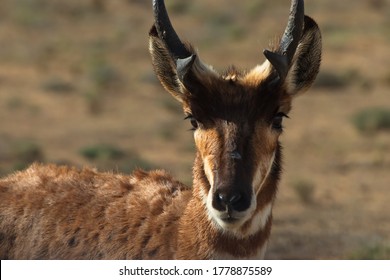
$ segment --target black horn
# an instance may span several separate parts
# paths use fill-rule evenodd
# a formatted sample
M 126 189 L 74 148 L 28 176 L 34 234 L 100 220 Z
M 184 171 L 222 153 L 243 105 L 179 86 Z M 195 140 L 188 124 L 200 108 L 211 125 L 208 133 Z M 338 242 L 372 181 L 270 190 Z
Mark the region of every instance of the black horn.
M 181 59 L 189 58 L 192 54 L 185 46 L 180 39 L 174 29 L 171 23 L 163 0 L 153 0 L 153 6 L 155 22 L 155 26 L 158 34 L 158 37 L 165 42 L 166 46 L 174 60 Z
M 289 18 L 288 23 L 282 38 L 279 46 L 275 53 L 268 50 L 264 50 L 264 54 L 269 61 L 273 66 L 278 73 L 280 78 L 280 79 L 284 80 L 287 75 L 289 69 L 296 50 L 303 33 L 304 21 L 304 0 L 293 0 L 291 6 Z

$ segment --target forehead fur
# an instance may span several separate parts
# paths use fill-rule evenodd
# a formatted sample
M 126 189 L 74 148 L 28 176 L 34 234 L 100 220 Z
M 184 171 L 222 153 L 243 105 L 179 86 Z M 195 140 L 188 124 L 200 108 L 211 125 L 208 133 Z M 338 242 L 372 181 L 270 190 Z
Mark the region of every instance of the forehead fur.
M 261 76 L 260 72 L 256 68 L 250 72 L 244 72 L 240 71 L 234 67 L 230 67 L 223 75 L 201 79 L 189 80 L 188 92 L 185 96 L 184 104 L 185 110 L 199 120 L 207 121 L 209 119 L 222 119 L 230 121 L 238 121 L 242 119 L 251 120 L 259 118 L 270 118 L 282 107 L 286 107 L 290 100 L 283 90 L 274 80 L 270 75 L 265 75 Z

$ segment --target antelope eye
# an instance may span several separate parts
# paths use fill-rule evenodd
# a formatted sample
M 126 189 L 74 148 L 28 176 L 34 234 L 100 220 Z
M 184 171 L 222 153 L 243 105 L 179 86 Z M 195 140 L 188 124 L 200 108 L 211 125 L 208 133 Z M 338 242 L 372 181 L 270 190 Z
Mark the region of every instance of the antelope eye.
M 198 127 L 198 121 L 197 123 L 196 119 L 192 118 L 190 120 L 191 126 L 192 124 L 193 129 L 197 129 Z
M 288 117 L 287 115 L 282 112 L 278 112 L 274 117 L 272 121 L 272 128 L 279 131 L 283 130 L 282 122 L 284 117 Z
M 190 121 L 190 122 L 192 126 L 192 130 L 196 130 L 199 126 L 198 122 L 192 115 L 188 115 L 185 119 L 191 120 Z

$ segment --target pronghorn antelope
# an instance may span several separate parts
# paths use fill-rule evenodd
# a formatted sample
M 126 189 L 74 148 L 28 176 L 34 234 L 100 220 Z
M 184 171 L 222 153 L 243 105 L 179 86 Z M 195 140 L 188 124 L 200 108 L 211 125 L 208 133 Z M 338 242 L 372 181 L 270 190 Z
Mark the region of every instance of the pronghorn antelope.
M 192 123 L 197 151 L 193 169 L 193 184 L 192 189 L 175 180 L 163 171 L 135 171 L 131 176 L 60 166 L 34 164 L 25 171 L 19 172 L 0 180 L 0 259 L 27 259 L 260 259 L 264 256 L 271 229 L 273 204 L 281 171 L 281 146 L 278 139 L 282 131 L 282 120 L 290 111 L 292 99 L 310 87 L 318 73 L 321 57 L 321 37 L 319 29 L 313 19 L 304 15 L 304 0 L 293 0 L 287 26 L 279 44 L 272 51 L 264 50 L 266 61 L 249 71 L 239 71 L 232 67 L 223 75 L 218 74 L 213 68 L 202 62 L 192 46 L 181 41 L 171 24 L 163 1 L 153 0 L 155 22 L 150 31 L 150 51 L 155 72 L 165 89 L 169 92 L 182 104 L 186 118 Z

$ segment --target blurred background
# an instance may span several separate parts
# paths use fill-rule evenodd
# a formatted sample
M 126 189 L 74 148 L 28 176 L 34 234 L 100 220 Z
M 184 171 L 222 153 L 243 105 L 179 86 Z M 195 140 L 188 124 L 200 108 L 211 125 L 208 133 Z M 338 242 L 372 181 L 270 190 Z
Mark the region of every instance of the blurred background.
M 134 168 L 165 168 L 186 184 L 191 184 L 191 169 L 194 157 L 194 146 L 189 122 L 184 121 L 180 106 L 160 85 L 153 72 L 148 51 L 148 32 L 153 21 L 151 0 L 0 0 L 0 176 L 24 168 L 34 161 L 97 167 L 101 170 L 130 173 Z M 323 64 L 316 83 L 309 92 L 296 99 L 289 119 L 285 120 L 285 132 L 281 138 L 284 148 L 284 170 L 274 211 L 274 224 L 267 259 L 390 259 L 390 0 L 305 0 L 306 13 L 317 20 L 323 34 Z M 247 69 L 265 61 L 261 52 L 284 31 L 290 7 L 290 0 L 187 0 L 165 0 L 174 26 L 182 38 L 195 44 L 203 60 L 221 71 L 232 64 Z

